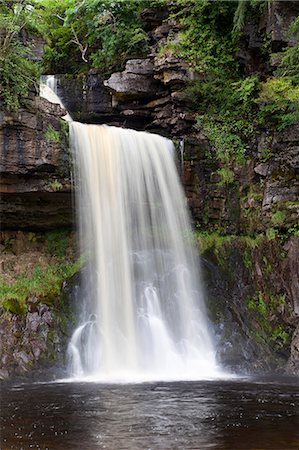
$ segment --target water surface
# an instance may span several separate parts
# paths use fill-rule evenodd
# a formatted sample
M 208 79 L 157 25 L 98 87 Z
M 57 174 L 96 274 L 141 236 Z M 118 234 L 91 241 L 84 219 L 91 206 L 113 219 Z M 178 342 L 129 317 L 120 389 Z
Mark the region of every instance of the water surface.
M 215 449 L 238 450 L 246 449 L 257 450 L 290 450 L 299 448 L 299 403 L 298 380 L 286 379 L 275 381 L 269 379 L 251 380 L 241 380 L 135 384 L 119 385 L 88 383 L 66 383 L 3 385 L 1 408 L 2 415 L 1 450 L 16 449 L 92 450 L 97 449 L 119 450 L 126 449 L 131 450 L 158 449 L 198 450 Z

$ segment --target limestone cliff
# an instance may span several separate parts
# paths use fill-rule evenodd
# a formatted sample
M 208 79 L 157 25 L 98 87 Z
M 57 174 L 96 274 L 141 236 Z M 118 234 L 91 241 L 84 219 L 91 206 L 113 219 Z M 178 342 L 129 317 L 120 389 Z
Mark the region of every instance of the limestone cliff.
M 298 319 L 299 315 L 298 256 L 299 237 L 295 233 L 299 217 L 299 128 L 297 123 L 280 132 L 271 123 L 256 130 L 255 140 L 249 142 L 245 164 L 229 163 L 230 179 L 223 180 L 219 174 L 224 165 L 217 157 L 216 150 L 199 127 L 195 127 L 195 115 L 184 92 L 186 85 L 195 80 L 204 80 L 204 73 L 194 73 L 185 62 L 169 51 L 158 52 L 162 44 L 179 39 L 181 24 L 167 18 L 167 12 L 148 8 L 141 15 L 151 43 L 151 49 L 146 57 L 127 60 L 122 70 L 106 76 L 99 70 L 94 69 L 79 77 L 58 74 L 58 92 L 74 119 L 84 122 L 105 123 L 158 133 L 172 138 L 177 145 L 179 158 L 178 168 L 184 185 L 194 224 L 204 234 L 201 238 L 202 255 L 211 317 L 216 324 L 220 358 L 230 367 L 249 370 L 282 369 L 286 364 L 290 372 L 299 373 Z M 62 109 L 36 97 L 28 110 L 23 110 L 14 118 L 2 112 L 0 127 L 0 146 L 2 153 L 1 185 L 2 227 L 8 230 L 44 230 L 72 226 L 72 214 L 69 152 L 64 125 L 59 119 L 63 114 Z M 291 46 L 295 43 L 288 35 L 287 29 L 298 13 L 298 2 L 272 2 L 262 18 L 247 23 L 241 36 L 240 49 L 236 56 L 245 73 L 260 73 L 266 78 L 274 69 L 277 61 L 265 59 L 262 46 L 263 36 L 267 34 L 272 51 L 278 51 L 286 45 Z M 216 238 L 208 245 L 209 235 L 221 235 L 220 245 Z M 34 313 L 39 321 L 42 315 L 38 309 Z
M 69 227 L 73 224 L 72 216 L 70 176 L 71 165 L 70 154 L 68 147 L 68 126 L 60 118 L 65 112 L 57 105 L 53 104 L 42 98 L 38 97 L 31 100 L 30 108 L 19 110 L 17 114 L 10 114 L 4 111 L 1 112 L 0 130 L 0 143 L 1 179 L 0 183 L 1 203 L 1 230 L 47 230 L 62 227 Z

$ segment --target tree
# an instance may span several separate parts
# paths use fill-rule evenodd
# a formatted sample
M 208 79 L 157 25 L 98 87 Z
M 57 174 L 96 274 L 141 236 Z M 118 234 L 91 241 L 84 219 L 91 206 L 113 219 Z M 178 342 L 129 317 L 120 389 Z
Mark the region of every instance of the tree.
M 31 45 L 26 40 L 24 31 L 33 27 L 31 21 L 33 5 L 28 1 L 24 0 L 18 1 L 3 1 L 0 6 L 0 99 L 2 100 L 4 108 L 11 111 L 17 110 L 22 102 L 27 96 L 29 88 L 33 86 L 37 87 L 37 83 L 39 76 L 39 65 L 31 59 Z

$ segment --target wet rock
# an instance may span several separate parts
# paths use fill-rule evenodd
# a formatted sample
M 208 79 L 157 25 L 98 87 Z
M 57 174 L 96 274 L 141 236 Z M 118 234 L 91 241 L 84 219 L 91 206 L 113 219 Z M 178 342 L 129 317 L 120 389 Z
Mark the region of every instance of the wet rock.
M 7 380 L 9 378 L 9 374 L 8 370 L 4 369 L 0 369 L 0 381 Z
M 287 253 L 287 256 L 284 261 L 282 267 L 282 273 L 284 281 L 284 286 L 288 293 L 289 298 L 291 303 L 294 314 L 299 318 L 299 236 L 293 236 L 284 244 L 284 249 Z
M 31 355 L 29 355 L 24 351 L 18 351 L 20 352 L 15 352 L 14 351 L 13 356 L 17 364 L 21 366 L 21 367 L 25 369 L 28 364 L 31 363 L 32 359 Z
M 269 2 L 268 9 L 268 13 L 266 31 L 271 35 L 272 47 L 272 52 L 278 52 L 282 50 L 285 46 L 290 45 L 294 45 L 297 41 L 296 36 L 291 36 L 289 32 L 289 27 L 292 22 L 296 19 L 299 14 L 299 5 L 297 1 L 289 1 L 281 2 L 279 1 Z
M 287 372 L 288 372 L 295 375 L 299 375 L 299 323 L 294 333 L 292 338 L 291 349 L 291 355 L 288 362 L 287 367 Z

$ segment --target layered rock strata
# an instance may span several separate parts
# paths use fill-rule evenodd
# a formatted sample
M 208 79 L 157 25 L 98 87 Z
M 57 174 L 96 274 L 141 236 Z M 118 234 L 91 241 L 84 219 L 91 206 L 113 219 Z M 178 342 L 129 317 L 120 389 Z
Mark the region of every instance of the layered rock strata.
M 45 230 L 62 227 L 69 227 L 73 224 L 72 214 L 70 175 L 71 163 L 68 146 L 68 131 L 67 124 L 60 119 L 66 112 L 57 105 L 53 104 L 42 98 L 36 97 L 31 103 L 30 108 L 20 110 L 17 115 L 11 115 L 2 111 L 0 125 L 0 155 L 1 171 L 0 186 L 1 226 L 2 230 L 9 229 Z

